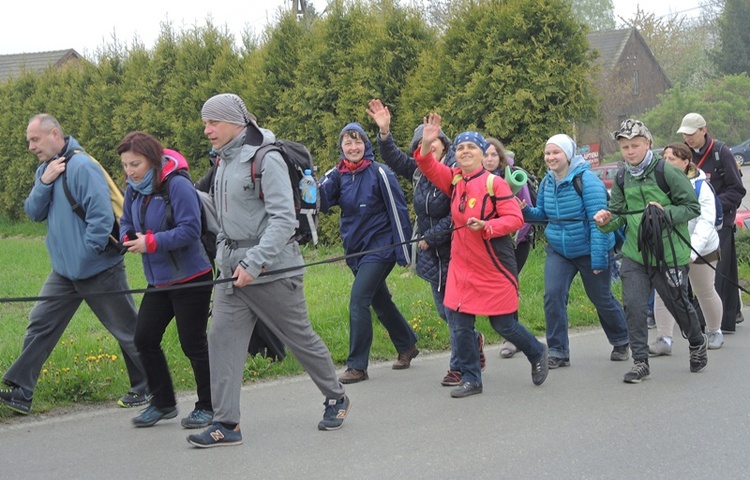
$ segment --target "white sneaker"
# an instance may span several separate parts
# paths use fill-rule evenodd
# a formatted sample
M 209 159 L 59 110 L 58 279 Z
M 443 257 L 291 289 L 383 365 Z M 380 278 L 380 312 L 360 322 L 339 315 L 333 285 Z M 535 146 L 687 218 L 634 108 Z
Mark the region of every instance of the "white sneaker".
M 665 340 L 665 337 L 658 337 L 655 342 L 649 344 L 649 352 L 650 356 L 656 356 L 671 355 L 672 351 L 672 345 Z
M 714 332 L 710 330 L 707 334 L 708 340 L 708 349 L 714 350 L 721 348 L 724 342 L 723 337 L 723 333 L 719 330 Z

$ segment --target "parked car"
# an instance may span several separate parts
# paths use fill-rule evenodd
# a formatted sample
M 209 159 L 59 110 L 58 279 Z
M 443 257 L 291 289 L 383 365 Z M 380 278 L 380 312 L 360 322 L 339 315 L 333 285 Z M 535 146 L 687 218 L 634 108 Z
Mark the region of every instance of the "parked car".
M 736 213 L 735 224 L 739 230 L 750 230 L 750 210 L 738 210 Z
M 620 167 L 620 165 L 616 162 L 612 162 L 614 163 L 601 164 L 591 168 L 591 171 L 597 175 L 604 183 L 609 193 L 616 179 L 617 173 Z
M 739 144 L 731 147 L 730 146 L 730 150 L 734 156 L 735 160 L 737 161 L 738 165 L 743 166 L 750 163 L 750 139 L 749 139 Z

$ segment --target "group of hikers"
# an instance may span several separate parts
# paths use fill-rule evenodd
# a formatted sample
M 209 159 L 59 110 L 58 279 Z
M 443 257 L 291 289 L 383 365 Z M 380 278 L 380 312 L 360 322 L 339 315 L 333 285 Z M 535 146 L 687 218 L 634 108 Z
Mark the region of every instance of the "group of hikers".
M 146 132 L 132 131 L 116 146 L 127 180 L 118 238 L 112 239 L 114 221 L 106 173 L 51 114 L 34 115 L 27 127 L 28 148 L 41 162 L 24 208 L 31 220 L 48 222 L 46 242 L 52 269 L 30 314 L 21 354 L 4 374 L 0 403 L 28 415 L 41 369 L 83 300 L 119 342 L 130 379 L 130 391 L 117 402 L 124 407 L 146 406 L 131 422 L 139 428 L 178 416 L 176 396 L 161 343 L 169 322 L 175 319 L 180 344 L 193 369 L 198 397 L 193 410 L 180 420 L 183 428 L 204 430 L 188 436 L 188 443 L 200 448 L 241 444 L 240 390 L 252 331 L 262 326 L 297 358 L 325 398 L 320 430 L 340 429 L 352 405 L 343 385 L 366 381 L 373 334 L 371 308 L 387 331 L 398 355 L 391 368 L 405 370 L 419 353 L 417 336 L 393 300 L 385 279 L 396 266 L 415 265 L 417 275 L 430 284 L 437 313 L 449 327 L 451 352 L 447 373 L 440 382 L 455 399 L 483 393 L 484 336 L 475 329 L 476 316 L 488 317 L 490 325 L 504 338 L 500 355 L 508 359 L 520 350 L 529 361 L 533 385 L 543 384 L 550 369 L 571 366 L 567 306 L 571 283 L 578 272 L 612 348 L 610 361 L 634 361 L 623 381 L 635 384 L 650 376 L 647 316 L 649 292 L 656 290 L 655 317 L 660 326 L 658 342 L 670 343 L 674 322 L 689 342 L 690 371 L 704 370 L 710 348 L 718 348 L 740 319 L 733 214 L 746 191 L 728 147 L 708 137 L 705 119 L 696 113 L 686 115 L 680 128 L 686 143 L 667 146 L 662 159 L 652 153 L 652 135 L 642 122 L 628 118 L 614 133 L 625 162 L 610 193 L 578 153 L 575 141 L 563 133 L 549 137 L 543 151 L 548 171 L 532 193 L 502 142 L 473 130 L 459 133 L 452 141 L 441 129 L 442 116 L 431 112 L 415 130 L 407 153 L 399 149 L 390 130 L 390 111 L 379 99 L 372 100 L 365 111 L 378 127 L 379 163 L 365 128 L 357 123 L 346 124 L 339 134 L 339 164 L 322 175 L 317 185 L 321 213 L 340 208 L 340 232 L 348 266 L 353 275 L 349 304 L 349 352 L 344 373 L 338 376 L 328 348 L 311 326 L 303 288 L 304 263 L 294 233 L 298 225 L 293 188 L 286 162 L 271 131 L 261 127 L 238 95 L 225 93 L 210 97 L 200 110 L 206 136 L 217 159 L 208 177 L 193 184 L 186 159 Z M 519 275 L 534 241 L 535 225 L 544 225 L 546 244 L 544 311 L 547 343 L 539 341 L 519 320 Z M 148 287 L 138 309 L 129 291 L 122 253 L 140 253 Z M 621 252 L 622 305 L 611 292 L 615 232 L 626 230 Z M 416 233 L 396 174 L 412 181 Z M 204 242 L 206 211 L 219 232 L 210 246 Z M 705 322 L 705 334 L 688 289 L 696 293 Z M 716 226 L 716 194 L 723 208 L 723 225 Z

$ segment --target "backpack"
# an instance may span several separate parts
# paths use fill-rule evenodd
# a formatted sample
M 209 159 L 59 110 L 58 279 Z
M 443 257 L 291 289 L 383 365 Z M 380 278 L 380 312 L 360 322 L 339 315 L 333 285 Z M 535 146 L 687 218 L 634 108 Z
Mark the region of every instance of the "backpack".
M 671 193 L 670 188 L 665 179 L 664 170 L 664 166 L 666 161 L 662 158 L 658 158 L 655 169 L 655 176 L 657 184 L 662 191 L 671 199 Z M 624 186 L 625 168 L 623 167 L 618 170 L 615 183 L 618 187 L 624 194 Z
M 200 207 L 201 217 L 201 232 L 200 239 L 206 253 L 213 266 L 217 251 L 216 241 L 217 235 L 208 228 L 208 222 L 203 201 L 196 191 Z M 188 171 L 180 168 L 173 171 L 167 175 L 162 183 L 163 189 L 159 194 L 163 199 L 165 206 L 165 218 L 167 229 L 171 229 L 175 227 L 176 223 L 174 219 L 169 192 L 169 183 L 171 179 L 178 175 L 187 178 L 191 184 L 193 183 Z
M 533 204 L 529 206 L 536 206 L 537 197 L 539 188 L 539 179 L 528 171 L 521 167 L 515 166 L 511 166 L 511 170 L 521 170 L 526 174 L 527 178 L 527 182 L 526 184 L 528 188 L 532 203 Z
M 721 229 L 723 225 L 723 208 L 721 202 L 714 189 L 710 182 L 707 182 L 702 179 L 698 179 L 695 184 L 695 190 L 696 194 L 700 199 L 700 192 L 702 184 L 706 183 L 712 192 L 715 203 L 715 209 L 716 213 L 715 217 L 714 226 L 717 230 Z
M 317 168 L 314 164 L 309 150 L 300 143 L 287 140 L 277 140 L 273 143 L 259 148 L 251 160 L 251 169 L 253 182 L 261 179 L 262 163 L 265 156 L 269 151 L 276 151 L 280 153 L 287 166 L 292 188 L 292 192 L 298 225 L 291 240 L 303 245 L 312 241 L 315 246 L 318 242 L 317 228 L 320 202 L 319 196 L 313 204 L 303 201 L 300 189 L 300 181 L 304 175 L 305 170 L 309 169 L 317 182 L 315 175 Z M 262 189 L 260 195 L 261 200 L 263 196 Z
M 101 170 L 108 184 L 114 220 L 111 232 L 108 238 L 108 244 L 106 248 L 114 248 L 119 254 L 124 255 L 127 250 L 119 243 L 120 233 L 120 218 L 123 212 L 124 197 L 123 192 L 100 163 L 92 156 L 85 151 L 76 149 L 71 153 L 76 154 L 83 154 L 89 157 Z M 67 169 L 63 171 L 63 190 L 73 212 L 85 222 L 85 212 L 80 203 L 75 200 L 69 188 L 67 181 Z M 67 156 L 64 163 L 70 159 Z

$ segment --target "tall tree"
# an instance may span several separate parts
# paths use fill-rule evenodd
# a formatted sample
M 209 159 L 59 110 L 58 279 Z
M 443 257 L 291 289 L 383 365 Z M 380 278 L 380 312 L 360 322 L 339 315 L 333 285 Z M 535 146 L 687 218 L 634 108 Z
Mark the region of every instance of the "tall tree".
M 615 28 L 614 8 L 612 0 L 568 0 L 572 7 L 574 17 L 581 22 L 589 26 L 591 30 L 595 31 L 613 29 Z
M 403 109 L 410 125 L 418 123 L 427 111 L 436 110 L 443 115 L 447 133 L 451 136 L 467 129 L 475 129 L 499 138 L 512 149 L 525 167 L 538 171 L 542 170 L 541 152 L 546 139 L 553 134 L 563 132 L 573 134 L 573 122 L 595 115 L 596 104 L 589 80 L 591 56 L 581 23 L 573 17 L 570 5 L 562 0 L 473 0 L 460 3 L 440 43 L 422 55 L 420 66 L 409 79 L 404 94 Z
M 750 0 L 725 0 L 724 10 L 718 21 L 720 41 L 718 48 L 714 52 L 714 59 L 719 70 L 726 74 L 750 73 Z

